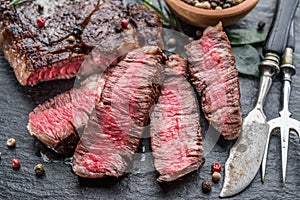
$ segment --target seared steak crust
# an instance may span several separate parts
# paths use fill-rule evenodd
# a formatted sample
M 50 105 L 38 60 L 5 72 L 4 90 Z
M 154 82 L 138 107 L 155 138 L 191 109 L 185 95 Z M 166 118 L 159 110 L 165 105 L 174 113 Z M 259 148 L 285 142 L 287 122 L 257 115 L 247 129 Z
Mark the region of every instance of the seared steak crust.
M 157 180 L 161 182 L 168 181 L 172 181 L 192 171 L 199 169 L 204 163 L 201 131 L 199 121 L 199 116 L 195 94 L 190 83 L 186 80 L 185 75 L 186 66 L 187 64 L 185 60 L 177 55 L 171 55 L 168 62 L 167 60 L 165 71 L 166 76 L 158 102 L 155 106 L 154 110 L 151 115 L 150 131 L 151 137 L 151 144 L 154 158 L 154 162 L 156 169 L 160 175 Z
M 164 55 L 158 47 L 152 46 L 148 46 L 128 53 L 126 57 L 115 66 L 113 71 L 108 76 L 96 107 L 84 130 L 82 137 L 76 148 L 73 158 L 73 170 L 78 176 L 89 178 L 99 178 L 109 176 L 118 177 L 123 175 L 137 148 L 144 128 L 148 121 L 150 109 L 157 100 L 159 95 L 159 88 L 162 81 L 162 65 L 160 64 L 164 58 Z
M 234 139 L 239 135 L 242 122 L 240 102 L 240 94 L 238 76 L 238 72 L 235 66 L 235 61 L 230 44 L 227 37 L 226 33 L 222 31 L 222 24 L 220 23 L 214 27 L 209 27 L 205 30 L 201 39 L 190 43 L 185 47 L 188 60 L 191 64 L 189 68 L 190 80 L 193 85 L 201 97 L 201 105 L 207 119 L 226 139 Z
M 11 8 L 7 6 L 10 1 L 6 0 L 0 0 L 0 46 L 4 52 L 5 56 L 13 69 L 19 82 L 23 85 L 34 85 L 42 81 L 71 78 L 75 76 L 87 54 L 96 46 L 103 42 L 107 42 L 107 44 L 119 46 L 129 50 L 137 47 L 136 40 L 132 40 L 133 36 L 133 29 L 145 27 L 161 27 L 162 24 L 158 16 L 152 11 L 141 5 L 135 5 L 124 7 L 120 0 L 103 1 L 105 0 L 79 0 L 75 1 L 63 0 L 42 1 L 44 0 L 23 1 L 16 6 Z M 121 31 L 125 32 L 129 39 L 118 43 L 113 42 L 113 36 Z M 126 19 L 130 22 L 127 28 L 120 28 L 121 19 Z M 37 26 L 37 20 L 40 16 L 45 20 L 45 26 L 41 27 Z M 160 32 L 156 30 L 149 33 L 159 37 Z M 141 13 L 138 16 L 134 13 Z M 74 37 L 70 41 L 70 36 Z

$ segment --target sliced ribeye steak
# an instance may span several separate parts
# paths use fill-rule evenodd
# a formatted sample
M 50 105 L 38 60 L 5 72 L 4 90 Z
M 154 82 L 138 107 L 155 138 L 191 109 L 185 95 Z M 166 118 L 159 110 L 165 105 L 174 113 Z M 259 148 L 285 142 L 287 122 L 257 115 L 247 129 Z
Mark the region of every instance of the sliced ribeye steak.
M 10 0 L 0 0 L 0 46 L 3 51 L 6 58 L 12 67 L 19 82 L 23 85 L 34 85 L 42 81 L 71 78 L 75 76 L 87 54 L 96 46 L 101 45 L 108 48 L 103 53 L 103 58 L 113 50 L 118 50 L 122 54 L 127 51 L 137 48 L 139 38 L 136 38 L 135 31 L 137 29 L 157 27 L 161 28 L 162 24 L 160 19 L 156 13 L 142 5 L 136 4 L 124 7 L 120 0 L 112 0 L 108 1 L 100 0 L 78 0 L 74 1 L 66 0 L 59 0 L 45 1 L 41 0 L 23 1 L 12 7 L 8 7 Z M 161 31 L 148 29 L 141 32 L 153 38 L 160 38 Z M 123 40 L 116 40 L 115 36 L 121 32 L 124 35 Z M 86 69 L 88 71 L 82 70 L 81 75 L 87 75 L 95 70 Z M 41 23 L 43 19 L 45 23 Z
M 157 180 L 160 182 L 168 181 L 172 181 L 189 173 L 200 168 L 204 162 L 201 130 L 199 122 L 200 118 L 196 99 L 196 95 L 191 85 L 185 77 L 187 61 L 177 55 L 171 55 L 166 63 L 165 74 L 166 76 L 158 102 L 155 106 L 151 116 L 150 127 L 151 143 L 154 159 L 154 164 L 156 169 L 160 175 Z
M 60 153 L 66 155 L 72 155 L 79 140 L 79 136 L 77 130 L 85 126 L 94 107 L 96 96 L 96 86 L 99 86 L 98 90 L 102 88 L 104 84 L 104 79 L 98 80 L 98 75 L 94 75 L 93 79 L 89 77 L 89 82 L 78 88 L 74 88 L 64 93 L 60 94 L 35 108 L 29 115 L 29 121 L 27 127 L 31 135 L 33 135 L 45 144 Z
M 222 31 L 222 24 L 220 23 L 213 27 L 208 27 L 204 32 L 200 40 L 194 41 L 187 45 L 185 47 L 188 60 L 191 64 L 189 68 L 190 80 L 193 85 L 201 97 L 201 105 L 204 113 L 208 121 L 227 139 L 234 139 L 239 135 L 242 122 L 242 115 L 240 104 L 240 92 L 237 68 L 235 66 L 235 59 L 226 33 Z
M 155 46 L 147 46 L 128 53 L 126 57 L 117 64 L 112 72 L 108 75 L 99 100 L 85 128 L 82 136 L 78 144 L 73 157 L 73 170 L 78 176 L 89 178 L 100 178 L 109 176 L 116 177 L 122 176 L 125 172 L 138 146 L 145 126 L 148 122 L 150 109 L 157 100 L 159 95 L 160 87 L 163 81 L 163 68 L 161 63 L 166 57 L 159 48 Z

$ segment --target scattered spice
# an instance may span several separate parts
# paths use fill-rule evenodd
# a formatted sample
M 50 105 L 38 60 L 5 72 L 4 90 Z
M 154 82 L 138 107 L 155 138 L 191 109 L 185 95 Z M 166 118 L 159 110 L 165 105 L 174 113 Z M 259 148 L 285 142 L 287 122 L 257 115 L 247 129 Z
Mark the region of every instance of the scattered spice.
M 202 190 L 204 193 L 208 193 L 211 192 L 212 188 L 212 183 L 208 180 L 204 180 L 202 183 Z
M 122 28 L 126 29 L 128 26 L 128 20 L 124 19 L 123 20 L 122 18 L 121 23 Z
M 201 30 L 197 30 L 195 33 L 197 37 L 201 37 L 202 35 L 203 34 Z
M 76 37 L 74 38 L 80 38 L 80 36 L 83 32 L 82 29 L 77 27 L 78 28 L 74 28 L 72 32 L 74 34 L 72 35 Z
M 211 10 L 209 9 L 218 10 L 229 8 L 237 5 L 245 1 L 246 0 L 181 0 L 184 2 L 188 4 L 199 8 Z
M 221 164 L 218 162 L 214 162 L 211 167 L 212 174 L 214 172 L 220 172 L 222 168 Z
M 264 21 L 260 21 L 258 24 L 258 30 L 261 30 L 259 31 L 263 30 L 263 29 L 265 26 L 265 22 Z
M 71 43 L 75 42 L 76 39 L 75 36 L 71 35 L 68 37 L 68 41 Z
M 10 147 L 15 147 L 16 143 L 16 140 L 13 138 L 9 138 L 6 143 L 7 143 L 7 146 Z
M 45 166 L 42 164 L 37 164 L 34 168 L 34 170 L 36 174 L 36 175 L 40 176 L 44 174 L 45 172 Z
M 215 182 L 215 183 L 219 181 L 221 178 L 221 174 L 218 172 L 213 172 L 212 177 L 213 182 Z
M 176 39 L 174 38 L 170 38 L 168 41 L 168 45 L 171 47 L 175 47 L 176 45 Z
M 40 27 L 44 27 L 45 25 L 45 19 L 41 18 L 40 16 L 38 19 L 37 17 L 37 25 Z
M 12 168 L 16 170 L 18 170 L 20 168 L 21 164 L 19 159 L 18 158 L 14 158 L 12 161 Z

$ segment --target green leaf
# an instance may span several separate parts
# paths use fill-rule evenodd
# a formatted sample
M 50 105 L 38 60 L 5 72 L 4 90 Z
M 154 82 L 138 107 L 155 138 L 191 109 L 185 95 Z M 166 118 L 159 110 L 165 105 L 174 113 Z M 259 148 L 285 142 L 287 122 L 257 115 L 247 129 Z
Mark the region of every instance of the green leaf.
M 13 6 L 21 1 L 22 0 L 15 0 L 11 2 L 10 2 L 8 6 L 11 7 L 9 6 Z
M 253 76 L 258 77 L 260 76 L 260 72 L 258 68 L 258 66 L 260 62 L 261 61 L 259 52 L 253 46 L 249 45 L 245 45 L 241 46 L 235 47 L 232 48 L 236 61 L 236 66 L 239 72 L 239 73 Z
M 226 31 L 228 37 L 231 44 L 232 45 L 241 45 L 248 44 L 261 43 L 265 41 L 267 34 L 262 32 L 257 31 L 253 31 L 245 29 L 232 29 Z

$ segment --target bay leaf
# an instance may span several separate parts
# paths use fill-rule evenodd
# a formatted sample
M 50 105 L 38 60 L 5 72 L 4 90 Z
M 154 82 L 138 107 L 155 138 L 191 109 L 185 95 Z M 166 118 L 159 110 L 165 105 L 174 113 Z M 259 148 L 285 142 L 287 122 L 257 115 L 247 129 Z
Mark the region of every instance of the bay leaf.
M 259 65 L 261 60 L 260 55 L 256 48 L 255 48 L 251 45 L 243 45 L 241 46 L 233 47 L 232 50 L 236 60 L 236 66 L 240 74 L 250 75 L 253 76 L 258 77 L 260 76 L 260 72 L 258 68 L 258 64 Z
M 227 35 L 231 45 L 243 45 L 248 44 L 261 43 L 265 41 L 267 34 L 267 33 L 245 29 L 229 29 L 231 30 L 226 30 Z

